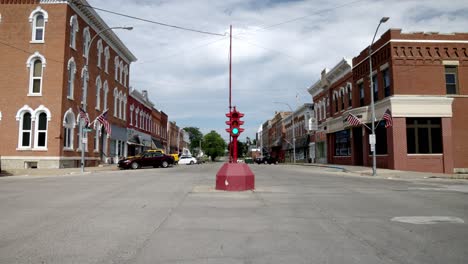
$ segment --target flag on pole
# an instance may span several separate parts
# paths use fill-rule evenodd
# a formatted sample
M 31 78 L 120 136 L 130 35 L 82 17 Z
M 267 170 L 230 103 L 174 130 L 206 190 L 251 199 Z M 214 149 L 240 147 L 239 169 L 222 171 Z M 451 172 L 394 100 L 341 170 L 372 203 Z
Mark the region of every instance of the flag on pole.
M 383 116 L 383 120 L 384 119 L 386 123 L 385 124 L 385 128 L 391 127 L 392 125 L 392 120 L 391 111 L 388 109 L 387 109 Z
M 357 126 L 362 124 L 362 123 L 359 118 L 358 118 L 352 114 L 350 113 L 347 118 L 347 122 L 352 126 Z
M 84 119 L 85 123 L 85 127 L 87 127 L 90 122 L 90 121 L 85 111 L 80 107 L 79 108 L 79 115 L 80 119 Z
M 108 134 L 109 136 L 111 133 L 111 128 L 110 124 L 107 119 L 108 108 L 103 113 L 96 118 L 96 120 L 100 122 L 104 127 L 106 131 Z

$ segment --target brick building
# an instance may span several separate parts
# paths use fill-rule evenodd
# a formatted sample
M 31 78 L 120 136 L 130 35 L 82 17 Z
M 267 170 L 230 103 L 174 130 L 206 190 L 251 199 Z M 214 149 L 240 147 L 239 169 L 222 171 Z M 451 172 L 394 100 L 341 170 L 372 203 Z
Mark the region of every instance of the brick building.
M 285 127 L 285 139 L 284 137 L 285 144 L 283 144 L 285 152 L 285 161 L 292 162 L 294 161 L 293 151 L 295 147 L 295 156 L 296 162 L 309 162 L 310 154 L 316 151 L 310 151 L 309 125 L 309 121 L 313 114 L 313 104 L 307 103 L 301 106 L 295 110 L 292 114 L 285 117 L 282 121 Z M 294 130 L 294 138 L 293 135 L 293 128 Z
M 381 120 L 385 110 L 390 110 L 393 118 L 393 126 L 385 128 L 385 122 L 379 122 L 376 128 L 376 143 L 377 167 L 393 169 L 449 173 L 464 171 L 468 168 L 468 140 L 462 135 L 468 128 L 468 117 L 462 109 L 468 102 L 468 33 L 443 34 L 433 33 L 402 33 L 401 30 L 393 29 L 383 34 L 372 46 L 373 82 L 372 92 L 374 93 L 376 118 Z M 326 137 L 320 137 L 326 139 L 327 163 L 372 166 L 372 158 L 369 145 L 370 130 L 363 126 L 351 127 L 345 120 L 351 112 L 364 124 L 371 128 L 370 90 L 368 49 L 366 48 L 350 62 L 340 62 L 337 67 L 346 64 L 347 73 L 333 83 L 327 83 L 322 74 L 321 83 L 313 85 L 309 90 L 316 105 L 316 110 L 319 123 L 319 131 L 315 134 L 325 133 Z
M 127 134 L 128 154 L 130 156 L 138 155 L 146 150 L 153 148 L 152 131 L 154 123 L 153 118 L 153 110 L 154 104 L 148 99 L 148 93 L 145 89 L 141 92 L 135 89 L 131 89 L 128 99 L 128 103 L 129 107 L 128 112 Z
M 0 154 L 3 169 L 13 168 L 36 167 L 44 168 L 77 167 L 80 162 L 82 140 L 79 131 L 79 107 L 83 108 L 91 121 L 108 109 L 108 119 L 114 129 L 110 135 L 96 122 L 91 132 L 85 134 L 85 158 L 87 166 L 110 161 L 115 148 L 110 147 L 111 141 L 122 140 L 121 129 L 126 127 L 125 113 L 128 90 L 129 71 L 131 62 L 137 61 L 135 57 L 109 27 L 93 9 L 86 7 L 87 1 L 17 1 L 1 0 L 0 5 L 0 33 L 4 40 L 0 46 L 1 61 L 0 68 L 3 73 L 0 77 L 0 131 Z M 97 32 L 102 32 L 95 38 Z

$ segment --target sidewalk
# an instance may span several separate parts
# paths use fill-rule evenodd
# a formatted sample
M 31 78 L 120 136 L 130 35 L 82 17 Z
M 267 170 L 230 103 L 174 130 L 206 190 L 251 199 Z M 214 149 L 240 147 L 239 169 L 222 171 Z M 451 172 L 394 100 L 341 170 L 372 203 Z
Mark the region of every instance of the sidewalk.
M 81 174 L 81 168 L 63 168 L 61 169 L 52 168 L 48 169 L 20 169 L 4 170 L 0 173 L 0 177 L 9 176 L 59 176 L 70 175 Z M 89 174 L 98 172 L 109 171 L 114 171 L 118 170 L 117 164 L 107 164 L 94 167 L 85 167 L 84 174 Z
M 404 171 L 387 169 L 377 168 L 377 176 L 372 176 L 372 167 L 356 166 L 345 165 L 329 164 L 307 163 L 296 163 L 296 165 L 304 166 L 308 166 L 330 168 L 337 169 L 347 173 L 360 176 L 364 176 L 384 178 L 409 179 L 426 179 L 431 178 L 454 179 L 468 179 L 468 174 L 444 174 L 440 173 L 424 172 Z M 289 165 L 293 165 L 295 164 L 289 163 L 285 163 Z

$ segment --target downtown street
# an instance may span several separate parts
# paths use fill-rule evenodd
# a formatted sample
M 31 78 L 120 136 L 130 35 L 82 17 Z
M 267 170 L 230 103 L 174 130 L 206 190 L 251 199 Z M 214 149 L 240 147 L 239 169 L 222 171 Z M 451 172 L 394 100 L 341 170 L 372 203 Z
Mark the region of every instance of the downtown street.
M 17 176 L 0 178 L 0 263 L 241 263 L 354 263 L 367 264 L 390 263 L 468 263 L 468 252 L 466 248 L 468 240 L 468 207 L 467 200 L 468 186 L 466 180 L 451 180 L 418 178 L 401 180 L 352 175 L 333 168 L 285 165 L 250 165 L 256 177 L 255 191 L 227 192 L 214 190 L 215 175 L 222 163 L 212 163 L 203 165 L 177 166 L 166 169 L 146 169 L 119 171 L 101 171 L 84 175 L 48 176 Z

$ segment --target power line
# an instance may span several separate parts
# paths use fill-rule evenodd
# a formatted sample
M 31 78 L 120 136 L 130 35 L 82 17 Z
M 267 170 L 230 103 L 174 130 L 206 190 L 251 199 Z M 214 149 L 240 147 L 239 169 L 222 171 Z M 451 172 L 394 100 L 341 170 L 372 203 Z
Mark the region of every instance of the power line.
M 266 26 L 260 27 L 256 29 L 252 32 L 247 32 L 241 33 L 238 35 L 254 33 L 258 31 L 263 30 L 263 31 L 271 28 L 283 25 L 289 23 L 297 21 L 311 16 L 319 14 L 328 12 L 333 10 L 342 8 L 359 2 L 368 1 L 366 0 L 357 0 L 355 1 L 349 2 L 344 4 L 328 8 L 322 9 L 307 15 L 295 18 L 281 22 Z
M 30 55 L 34 53 L 34 52 L 29 51 L 15 46 L 9 43 L 5 42 L 4 42 L 0 40 L 0 44 L 4 45 L 13 49 L 15 49 L 19 51 L 23 52 Z M 65 62 L 63 61 L 56 60 L 49 58 L 47 58 L 47 61 L 51 61 L 63 64 Z
M 83 4 L 72 0 L 71 2 L 75 3 L 75 4 L 83 6 L 97 10 L 104 12 L 110 13 L 116 15 L 125 17 L 141 21 L 159 25 L 178 29 L 188 31 L 204 34 L 219 36 L 226 36 L 226 33 L 222 34 L 205 31 L 194 29 L 184 27 L 180 26 L 172 25 L 166 23 L 154 21 L 146 19 L 128 15 L 108 10 L 88 5 Z

